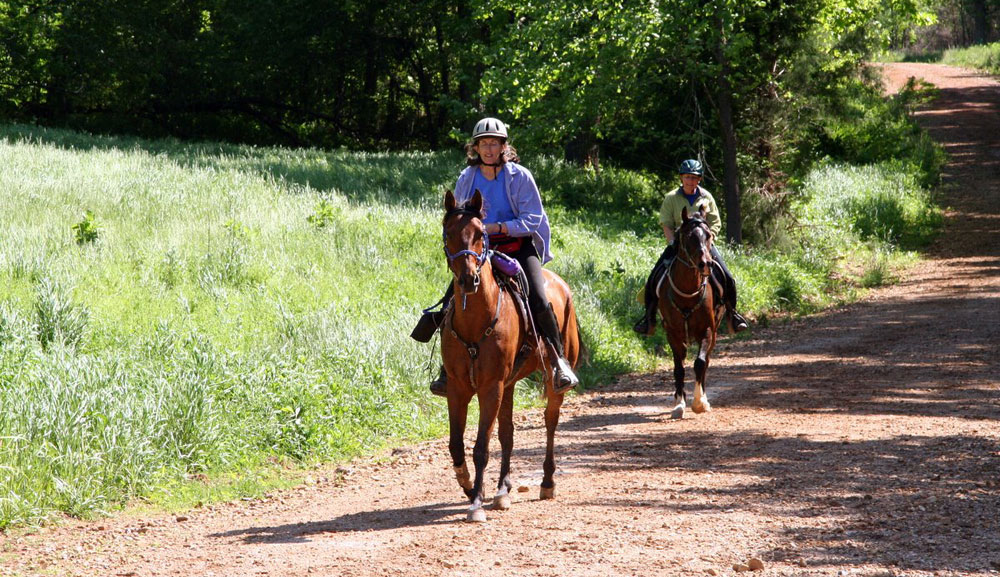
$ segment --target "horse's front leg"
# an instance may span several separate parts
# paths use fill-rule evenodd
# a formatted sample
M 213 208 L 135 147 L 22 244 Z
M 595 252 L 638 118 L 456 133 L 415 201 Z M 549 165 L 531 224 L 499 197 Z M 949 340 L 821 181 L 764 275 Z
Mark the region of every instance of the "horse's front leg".
M 692 401 L 692 410 L 697 414 L 703 413 L 712 410 L 705 391 L 707 370 L 709 363 L 709 356 L 714 344 L 714 340 L 710 334 L 700 341 L 698 355 L 694 363 L 695 378 L 694 393 Z
M 493 386 L 481 388 L 478 393 L 480 412 L 478 432 L 473 452 L 473 459 L 475 474 L 472 490 L 470 496 L 471 504 L 467 514 L 467 520 L 474 522 L 483 522 L 487 519 L 483 506 L 484 473 L 489 459 L 489 444 L 494 425 L 497 419 L 500 406 L 501 384 L 497 384 Z
M 671 339 L 669 343 L 672 351 L 674 367 L 673 371 L 675 388 L 674 399 L 674 406 L 671 412 L 671 419 L 680 419 L 684 416 L 686 404 L 686 397 L 684 387 L 684 383 L 685 373 L 684 364 L 686 360 L 687 348 L 685 343 Z
M 547 403 L 544 415 L 546 430 L 546 454 L 543 465 L 543 479 L 541 485 L 539 498 L 543 500 L 548 499 L 553 499 L 555 495 L 554 473 L 556 468 L 554 457 L 554 438 L 560 415 L 560 411 L 564 398 L 564 394 L 555 394 L 553 386 L 547 386 Z M 550 380 L 555 378 L 550 374 Z
M 449 451 L 453 461 L 453 467 L 458 483 L 470 500 L 473 498 L 473 485 L 470 477 L 465 459 L 464 435 L 466 427 L 468 404 L 472 397 L 461 399 L 449 397 L 448 401 L 449 419 Z
M 501 446 L 501 465 L 497 493 L 494 499 L 494 508 L 500 510 L 508 510 L 511 506 L 510 491 L 513 487 L 510 478 L 510 463 L 513 447 L 514 430 L 513 419 L 513 402 L 515 385 L 511 383 L 505 387 L 501 403 L 498 421 L 499 426 L 498 435 Z

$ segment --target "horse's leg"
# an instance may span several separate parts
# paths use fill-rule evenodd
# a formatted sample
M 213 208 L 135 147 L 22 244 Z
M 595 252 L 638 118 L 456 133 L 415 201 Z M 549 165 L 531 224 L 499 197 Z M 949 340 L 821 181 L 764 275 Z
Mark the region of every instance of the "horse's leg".
M 687 348 L 683 343 L 670 341 L 674 365 L 673 371 L 675 384 L 674 405 L 671 414 L 671 419 L 679 419 L 683 418 L 685 412 L 686 398 L 684 387 L 684 383 L 685 373 L 684 364 L 686 360 Z
M 467 467 L 465 456 L 464 435 L 466 426 L 468 403 L 472 397 L 462 400 L 449 397 L 448 401 L 450 434 L 449 441 L 449 451 L 453 461 L 453 467 L 458 483 L 470 500 L 473 498 L 473 485 Z
M 697 414 L 710 411 L 711 407 L 705 391 L 707 370 L 709 363 L 709 354 L 713 347 L 713 340 L 711 335 L 709 334 L 700 342 L 698 355 L 694 363 L 695 378 L 694 395 L 692 401 L 692 410 Z
M 558 394 L 554 392 L 554 382 L 549 382 L 546 387 L 547 395 L 547 403 L 544 415 L 546 430 L 546 454 L 543 465 L 543 478 L 540 490 L 540 499 L 553 499 L 555 495 L 555 485 L 553 477 L 556 468 L 554 457 L 554 438 L 560 415 L 560 411 L 564 398 L 564 394 Z M 551 375 L 547 380 L 552 381 Z
M 506 510 L 511 507 L 510 491 L 512 487 L 512 483 L 510 479 L 510 460 L 512 455 L 514 434 L 513 415 L 514 383 L 505 388 L 503 393 L 498 420 L 498 435 L 501 446 L 501 461 L 500 476 L 498 484 L 498 490 L 493 503 L 494 509 Z
M 500 406 L 501 382 L 485 390 L 481 389 L 478 393 L 480 412 L 478 432 L 473 452 L 473 459 L 475 474 L 470 498 L 471 504 L 467 514 L 467 520 L 474 522 L 486 522 L 486 515 L 483 509 L 484 493 L 484 474 L 489 458 L 489 444 L 494 425 L 497 419 Z

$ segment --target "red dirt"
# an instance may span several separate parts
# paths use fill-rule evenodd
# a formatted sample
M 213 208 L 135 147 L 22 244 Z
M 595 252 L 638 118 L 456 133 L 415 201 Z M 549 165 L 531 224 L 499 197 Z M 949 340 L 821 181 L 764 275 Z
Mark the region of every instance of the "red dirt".
M 892 88 L 911 76 L 923 77 L 941 88 L 941 96 L 916 117 L 951 154 L 945 175 L 947 229 L 927 261 L 906 272 L 902 283 L 874 292 L 862 302 L 780 326 L 754 330 L 751 339 L 722 341 L 713 358 L 708 389 L 714 412 L 669 420 L 670 367 L 654 375 L 633 375 L 567 400 L 557 440 L 556 500 L 537 500 L 544 436 L 540 411 L 518 414 L 513 477 L 529 490 L 516 493 L 511 511 L 490 511 L 486 524 L 464 523 L 466 502 L 451 473 L 445 438 L 352 464 L 304 486 L 263 499 L 205 507 L 180 516 L 123 516 L 95 522 L 74 521 L 28 533 L 15 531 L 0 536 L 0 575 L 146 576 L 163 575 L 271 576 L 491 575 L 495 576 L 724 575 L 753 558 L 761 561 L 760 575 L 996 575 L 1000 566 L 1000 399 L 997 379 L 1000 308 L 1000 84 L 968 71 L 934 65 L 894 64 L 885 67 Z M 498 444 L 494 442 L 488 482 L 495 484 Z

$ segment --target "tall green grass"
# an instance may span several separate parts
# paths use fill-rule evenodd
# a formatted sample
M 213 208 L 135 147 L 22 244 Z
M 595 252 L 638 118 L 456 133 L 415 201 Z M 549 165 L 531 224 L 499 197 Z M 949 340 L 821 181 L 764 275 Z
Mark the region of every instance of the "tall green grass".
M 940 61 L 945 64 L 981 70 L 994 75 L 1000 75 L 1000 42 L 995 42 L 991 44 L 949 49 L 945 50 Z
M 885 62 L 915 62 L 938 63 L 967 68 L 981 70 L 994 75 L 1000 74 L 1000 41 L 989 44 L 960 47 L 924 52 L 915 52 L 908 50 L 900 50 L 888 51 L 880 55 L 878 60 Z
M 310 463 L 343 459 L 396 443 L 442 435 L 447 428 L 444 404 L 427 394 L 426 383 L 437 370 L 436 349 L 407 338 L 420 310 L 438 299 L 449 277 L 440 248 L 441 197 L 463 164 L 459 154 L 382 154 L 228 146 L 101 137 L 22 126 L 0 126 L 0 221 L 0 429 L 0 526 L 40 523 L 58 511 L 84 516 L 110 510 L 135 497 L 157 498 L 192 479 L 254 478 L 270 462 Z M 543 157 L 529 162 L 541 183 L 554 226 L 555 269 L 572 285 L 592 363 L 581 372 L 588 387 L 625 372 L 655 369 L 662 338 L 639 340 L 629 328 L 641 309 L 635 298 L 662 247 L 654 210 L 667 186 L 649 175 L 609 169 L 597 175 Z M 845 295 L 831 284 L 831 254 L 844 255 L 866 232 L 851 227 L 873 208 L 845 194 L 840 202 L 816 204 L 816 241 L 806 234 L 802 249 L 788 252 L 722 249 L 741 284 L 743 309 L 758 320 L 776 311 L 803 312 Z M 862 195 L 895 173 L 866 176 L 843 188 Z M 536 403 L 536 388 L 528 382 L 518 387 L 518 405 Z M 818 190 L 844 177 L 832 167 L 809 185 Z M 874 225 L 873 239 L 902 229 Z

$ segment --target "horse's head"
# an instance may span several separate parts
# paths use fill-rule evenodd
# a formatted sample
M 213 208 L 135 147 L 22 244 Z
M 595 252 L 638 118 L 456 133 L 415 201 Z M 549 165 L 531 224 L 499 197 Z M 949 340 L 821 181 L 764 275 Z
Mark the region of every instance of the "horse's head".
M 682 212 L 682 223 L 678 228 L 676 234 L 678 246 L 678 255 L 681 261 L 690 268 L 695 268 L 701 273 L 706 275 L 710 273 L 712 261 L 712 257 L 710 251 L 712 239 L 712 233 L 707 221 L 704 208 L 689 215 L 686 207 Z
M 462 205 L 458 205 L 452 192 L 448 190 L 445 197 L 445 215 L 443 219 L 443 231 L 444 251 L 448 259 L 448 265 L 458 283 L 459 288 L 465 293 L 475 293 L 479 287 L 481 270 L 487 259 L 489 251 L 488 240 L 483 222 L 483 200 L 480 192 L 476 190 L 472 199 Z

